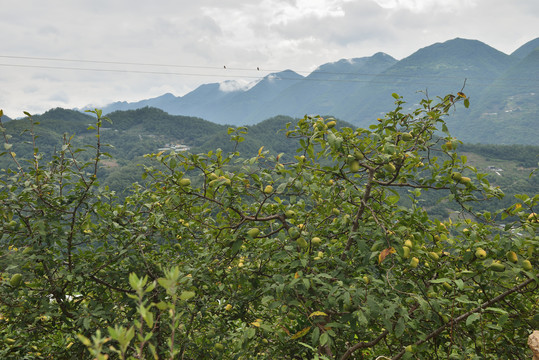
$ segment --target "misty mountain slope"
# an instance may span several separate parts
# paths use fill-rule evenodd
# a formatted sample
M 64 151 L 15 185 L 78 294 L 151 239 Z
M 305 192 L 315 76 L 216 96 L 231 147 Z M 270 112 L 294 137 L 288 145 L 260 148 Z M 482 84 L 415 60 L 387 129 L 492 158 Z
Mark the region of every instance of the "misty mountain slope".
M 456 121 L 454 134 L 463 140 L 471 142 L 475 140 L 480 133 L 484 143 L 511 144 L 517 143 L 538 144 L 539 137 L 539 47 L 519 62 L 510 67 L 505 73 L 487 87 L 480 95 L 473 99 L 469 115 Z
M 170 94 L 133 103 L 118 102 L 104 108 L 105 113 L 117 109 L 133 109 L 147 106 L 159 108 L 171 114 L 199 117 L 218 124 L 243 125 L 252 125 L 279 115 L 301 117 L 306 114 L 331 115 L 358 126 L 367 126 L 393 108 L 395 99 L 391 95 L 396 92 L 406 100 L 404 111 L 414 109 L 420 100 L 426 96 L 433 98 L 462 90 L 470 99 L 470 108 L 460 110 L 451 117 L 450 131 L 469 142 L 497 142 L 539 144 L 539 137 L 534 131 L 528 129 L 538 117 L 537 101 L 532 94 L 537 93 L 539 60 L 535 54 L 539 38 L 530 41 L 508 55 L 476 40 L 456 38 L 425 47 L 399 61 L 384 53 L 378 53 L 369 57 L 346 59 L 323 64 L 306 77 L 289 70 L 267 75 L 255 84 L 241 86 L 233 81 L 205 84 L 180 98 Z M 502 115 L 492 119 L 494 113 Z
M 404 97 L 410 108 L 428 93 L 429 97 L 443 96 L 448 93 L 455 93 L 461 89 L 466 81 L 465 93 L 472 96 L 482 91 L 484 87 L 491 83 L 517 60 L 479 41 L 456 38 L 442 43 L 437 43 L 419 50 L 408 57 L 400 61 L 374 78 L 366 87 L 344 99 L 335 108 L 346 109 L 344 113 L 337 115 L 351 122 L 363 126 L 384 113 L 392 109 L 394 100 L 390 94 L 396 93 Z
M 347 59 L 342 59 L 336 62 L 322 65 L 300 82 L 290 87 L 276 98 L 275 105 L 281 114 L 300 117 L 306 114 L 339 115 L 340 109 L 335 106 L 351 93 L 353 93 L 366 86 L 371 79 L 397 62 L 393 57 L 383 53 L 378 53 L 370 57 Z M 261 113 L 266 117 L 276 109 L 270 108 Z
M 511 56 L 519 59 L 523 59 L 528 56 L 528 55 L 539 47 L 539 37 L 537 38 L 532 40 L 528 42 L 521 46 L 512 53 Z

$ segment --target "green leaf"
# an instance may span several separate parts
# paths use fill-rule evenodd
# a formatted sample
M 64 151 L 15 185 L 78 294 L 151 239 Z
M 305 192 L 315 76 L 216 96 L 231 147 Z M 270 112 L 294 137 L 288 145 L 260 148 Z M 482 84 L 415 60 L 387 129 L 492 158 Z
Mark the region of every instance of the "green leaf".
M 468 326 L 472 324 L 472 323 L 480 318 L 480 314 L 478 313 L 473 313 L 467 318 L 466 322 L 466 326 Z
M 186 301 L 194 297 L 195 297 L 196 293 L 193 291 L 183 291 L 180 295 L 180 299 L 184 301 Z

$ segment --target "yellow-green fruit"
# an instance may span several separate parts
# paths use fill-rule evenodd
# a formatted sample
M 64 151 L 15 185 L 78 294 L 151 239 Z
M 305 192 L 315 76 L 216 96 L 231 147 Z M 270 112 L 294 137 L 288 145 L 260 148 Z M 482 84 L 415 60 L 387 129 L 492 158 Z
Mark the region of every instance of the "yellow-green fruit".
M 326 124 L 329 129 L 330 129 L 336 126 L 336 121 L 330 121 Z
M 409 141 L 413 139 L 413 135 L 412 134 L 408 132 L 409 133 L 403 133 L 402 135 L 402 139 L 405 141 Z
M 534 222 L 538 222 L 539 220 L 538 215 L 535 213 L 530 213 L 527 219 L 528 219 L 528 221 L 533 223 Z
M 271 185 L 267 185 L 264 190 L 264 193 L 267 194 L 271 194 L 273 191 L 273 187 Z
M 452 172 L 451 174 L 451 178 L 457 181 L 460 181 L 462 177 L 462 174 L 459 172 Z
M 349 166 L 351 171 L 354 172 L 358 172 L 360 169 L 360 165 L 358 161 L 356 160 L 355 160 L 351 162 Z
M 446 291 L 450 291 L 452 290 L 452 286 L 448 283 L 446 282 L 445 281 L 442 285 Z
M 453 149 L 453 145 L 451 141 L 447 141 L 445 144 L 446 149 L 451 150 Z
M 410 262 L 410 266 L 413 268 L 416 268 L 419 264 L 419 259 L 417 257 L 413 257 Z
M 356 150 L 355 149 L 354 154 L 355 159 L 359 161 L 364 159 L 364 155 L 360 151 Z
M 300 235 L 300 230 L 296 227 L 290 227 L 288 231 L 290 236 L 293 240 L 297 239 Z
M 307 242 L 303 237 L 298 237 L 300 238 L 297 238 L 296 242 L 300 247 L 305 249 L 306 248 L 308 247 L 308 243 Z
M 475 254 L 476 257 L 480 259 L 485 259 L 487 256 L 487 254 L 485 250 L 481 248 L 477 248 Z
M 364 284 L 368 284 L 370 283 L 370 279 L 369 277 L 365 275 L 364 277 L 363 275 L 363 281 L 366 283 Z
M 430 258 L 436 261 L 439 259 L 439 255 L 435 252 L 429 252 L 428 254 Z
M 507 254 L 507 259 L 512 262 L 515 263 L 519 262 L 518 261 L 518 257 L 517 254 L 513 251 L 509 251 Z
M 413 244 L 411 240 L 407 239 L 404 243 L 404 247 L 405 246 L 411 249 L 412 247 L 413 249 Z
M 321 238 L 317 237 L 313 237 L 311 240 L 311 243 L 315 245 L 317 245 L 321 244 L 322 241 Z
M 179 182 L 180 185 L 183 186 L 187 186 L 191 185 L 191 180 L 188 178 L 182 178 Z
M 295 216 L 296 215 L 295 211 L 291 210 L 286 210 L 285 215 L 287 216 L 285 217 L 291 218 Z
M 216 343 L 214 346 L 215 350 L 219 351 L 220 352 L 224 351 L 224 345 L 220 343 Z
M 10 285 L 13 287 L 17 287 L 21 284 L 22 280 L 22 275 L 19 273 L 17 273 L 12 276 L 10 280 Z
M 227 311 L 231 311 L 233 307 L 231 304 L 227 304 L 225 307 L 226 312 Z
M 333 214 L 336 215 L 340 215 L 340 210 L 337 208 L 333 208 L 332 211 Z
M 495 261 L 490 265 L 490 269 L 497 272 L 503 272 L 505 269 L 505 265 L 499 262 Z
M 407 246 L 403 246 L 403 257 L 404 259 L 408 259 L 410 257 L 410 253 L 411 249 Z
M 384 167 L 388 172 L 393 173 L 396 171 L 396 168 L 394 164 L 392 163 L 387 163 Z
M 405 352 L 411 353 L 413 352 L 413 348 L 412 345 L 409 345 L 405 347 Z
M 471 183 L 471 178 L 462 176 L 459 181 L 460 183 L 465 184 L 467 185 Z
M 527 271 L 531 271 L 532 269 L 532 265 L 530 261 L 528 260 L 523 260 L 522 264 L 522 268 Z
M 251 229 L 247 231 L 247 234 L 252 237 L 254 238 L 258 236 L 260 232 L 261 231 L 257 228 L 251 228 Z
M 218 175 L 214 173 L 210 173 L 208 176 L 210 180 L 214 180 L 218 179 Z

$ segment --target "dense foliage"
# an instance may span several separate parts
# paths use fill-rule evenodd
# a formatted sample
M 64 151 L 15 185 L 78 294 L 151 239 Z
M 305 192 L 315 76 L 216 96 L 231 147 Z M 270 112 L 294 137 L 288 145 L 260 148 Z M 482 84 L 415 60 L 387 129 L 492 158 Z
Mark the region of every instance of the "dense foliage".
M 0 357 L 7 359 L 87 358 L 276 359 L 359 359 L 392 358 L 518 359 L 527 357 L 525 341 L 530 331 L 539 327 L 537 295 L 538 194 L 518 195 L 515 204 L 495 212 L 475 211 L 474 204 L 504 195 L 456 151 L 460 142 L 449 134 L 444 119 L 459 102 L 469 105 L 464 93 L 435 100 L 423 99 L 418 109 L 404 114 L 402 98 L 394 93 L 396 108 L 367 129 L 335 126 L 334 120 L 308 116 L 286 127 L 285 134 L 299 145 L 295 156 L 275 155 L 261 148 L 248 159 L 235 150 L 244 139 L 245 128 L 230 129 L 231 151 L 215 150 L 200 154 L 163 152 L 148 155 L 141 184 L 134 184 L 131 194 L 122 200 L 98 183 L 99 164 L 108 157 L 100 138 L 104 119 L 97 110 L 96 144 L 79 150 L 66 138 L 50 162 L 44 162 L 35 142 L 33 159 L 20 162 L 3 127 L 5 155 L 17 165 L 0 174 L 0 262 L 2 278 L 0 285 Z M 458 204 L 459 216 L 439 221 L 421 205 L 425 193 L 443 192 L 445 202 Z

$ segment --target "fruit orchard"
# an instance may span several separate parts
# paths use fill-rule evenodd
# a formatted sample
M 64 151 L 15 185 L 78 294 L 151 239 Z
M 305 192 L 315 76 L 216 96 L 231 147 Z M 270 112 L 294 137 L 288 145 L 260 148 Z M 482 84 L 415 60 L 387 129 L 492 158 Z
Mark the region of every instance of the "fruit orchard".
M 29 115 L 29 145 L 34 147 L 34 157 L 24 160 L 11 151 L 10 135 L 3 130 L 5 156 L 11 157 L 15 166 L 0 173 L 0 357 L 4 359 L 60 359 L 64 358 L 175 359 L 520 359 L 528 357 L 526 338 L 539 324 L 538 279 L 538 194 L 519 194 L 511 207 L 491 213 L 474 211 L 474 203 L 504 196 L 458 152 L 459 141 L 451 136 L 444 120 L 469 99 L 462 93 L 435 99 L 424 99 L 415 111 L 403 113 L 404 100 L 394 93 L 395 109 L 366 129 L 340 128 L 337 120 L 306 116 L 284 129 L 285 135 L 298 143 L 297 154 L 272 154 L 261 148 L 256 154 L 225 153 L 218 149 L 204 154 L 174 153 L 149 154 L 155 166 L 145 167 L 144 182 L 134 184 L 125 200 L 99 185 L 99 163 L 109 155 L 100 140 L 100 128 L 106 119 L 96 109 L 96 144 L 75 150 L 68 136 L 49 161 L 39 151 Z M 444 201 L 459 204 L 461 210 L 449 219 L 432 218 L 421 200 L 424 192 L 441 192 Z M 238 144 L 245 138 L 245 128 L 229 129 L 230 140 Z

